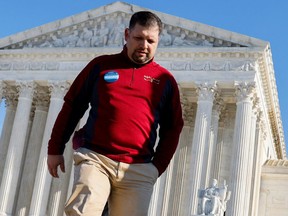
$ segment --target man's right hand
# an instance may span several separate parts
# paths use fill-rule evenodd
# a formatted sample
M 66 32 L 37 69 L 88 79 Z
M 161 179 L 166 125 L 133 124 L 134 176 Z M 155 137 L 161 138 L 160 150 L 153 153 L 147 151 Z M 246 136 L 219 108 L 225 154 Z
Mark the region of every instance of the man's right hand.
M 65 168 L 64 159 L 63 155 L 48 155 L 47 160 L 48 169 L 51 176 L 55 178 L 59 178 L 58 171 L 58 167 L 59 165 L 61 170 L 64 174 L 65 172 Z

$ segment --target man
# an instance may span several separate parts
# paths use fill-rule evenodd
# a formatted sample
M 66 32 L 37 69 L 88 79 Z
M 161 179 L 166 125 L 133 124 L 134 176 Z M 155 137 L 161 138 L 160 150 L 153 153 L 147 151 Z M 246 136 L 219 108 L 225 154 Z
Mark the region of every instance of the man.
M 176 149 L 183 124 L 182 113 L 177 84 L 170 72 L 154 62 L 154 58 L 163 24 L 157 15 L 147 11 L 141 11 L 132 15 L 129 26 L 125 31 L 125 39 L 126 43 L 121 53 L 96 57 L 78 75 L 64 98 L 64 104 L 56 120 L 48 147 L 48 168 L 51 175 L 58 178 L 57 166 L 60 166 L 61 170 L 65 172 L 63 153 L 65 146 L 79 121 L 84 114 L 90 104 L 89 116 L 85 125 L 74 137 L 76 151 L 74 152 L 75 171 L 73 192 L 66 204 L 65 213 L 69 216 L 81 215 L 90 216 L 100 216 L 107 201 L 108 203 L 110 216 L 146 216 L 153 190 L 153 186 L 158 177 L 165 171 Z M 159 141 L 155 147 L 158 125 L 159 127 Z

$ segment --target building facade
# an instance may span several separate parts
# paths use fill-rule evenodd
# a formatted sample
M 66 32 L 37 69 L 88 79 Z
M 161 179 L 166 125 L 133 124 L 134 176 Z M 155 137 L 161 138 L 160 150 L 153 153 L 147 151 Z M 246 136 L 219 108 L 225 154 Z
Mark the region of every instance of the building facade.
M 177 151 L 167 170 L 156 182 L 149 212 L 149 216 L 187 216 L 200 214 L 199 192 L 210 185 L 211 179 L 218 179 L 219 183 L 226 183 L 231 194 L 230 198 L 227 202 L 226 216 L 287 216 L 288 206 L 288 171 L 284 138 L 270 46 L 268 42 L 155 11 L 163 21 L 164 27 L 155 60 L 174 74 L 179 86 L 185 123 Z M 120 2 L 115 3 L 91 10 L 0 39 L 0 98 L 6 106 L 6 113 L 0 140 L 0 216 L 62 216 L 64 204 L 71 191 L 73 176 L 73 167 L 71 141 L 67 144 L 65 152 L 66 173 L 61 175 L 59 179 L 51 179 L 46 164 L 47 145 L 54 122 L 63 104 L 63 97 L 76 76 L 89 61 L 99 55 L 119 52 L 124 44 L 123 33 L 132 13 L 144 8 Z M 79 127 L 85 125 L 86 114 L 79 123 Z

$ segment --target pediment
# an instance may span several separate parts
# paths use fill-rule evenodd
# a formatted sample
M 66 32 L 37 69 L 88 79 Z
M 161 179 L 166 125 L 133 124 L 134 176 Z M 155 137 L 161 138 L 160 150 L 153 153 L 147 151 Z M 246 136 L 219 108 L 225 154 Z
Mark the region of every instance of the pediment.
M 22 32 L 0 39 L 0 49 L 44 48 L 82 47 L 122 47 L 124 44 L 124 30 L 128 25 L 131 14 L 140 10 L 148 10 L 137 6 L 121 2 L 115 2 L 115 3 L 91 10 L 75 15 Z M 192 21 L 155 11 L 162 20 L 164 25 L 159 47 L 253 47 L 266 46 L 268 42 L 246 36 Z

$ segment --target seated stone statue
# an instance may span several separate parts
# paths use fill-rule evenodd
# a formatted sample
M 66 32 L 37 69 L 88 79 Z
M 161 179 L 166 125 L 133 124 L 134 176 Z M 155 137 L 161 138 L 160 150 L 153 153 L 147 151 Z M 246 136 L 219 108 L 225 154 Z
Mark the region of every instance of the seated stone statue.
M 201 213 L 201 215 L 208 215 L 223 216 L 223 215 L 226 210 L 226 203 L 230 198 L 230 192 L 231 191 L 227 192 L 227 186 L 225 180 L 222 187 L 218 187 L 218 181 L 214 178 L 211 185 L 203 191 L 203 195 L 202 196 L 200 209 Z

